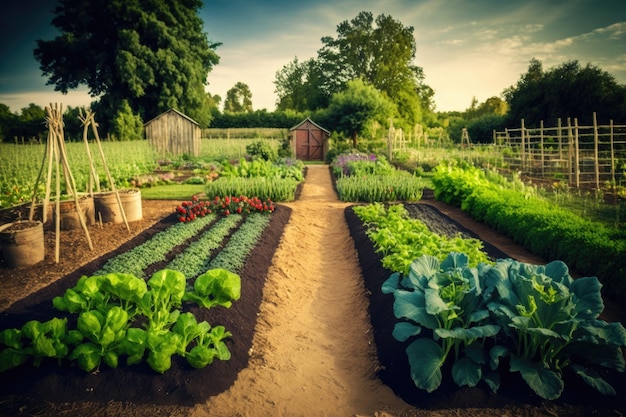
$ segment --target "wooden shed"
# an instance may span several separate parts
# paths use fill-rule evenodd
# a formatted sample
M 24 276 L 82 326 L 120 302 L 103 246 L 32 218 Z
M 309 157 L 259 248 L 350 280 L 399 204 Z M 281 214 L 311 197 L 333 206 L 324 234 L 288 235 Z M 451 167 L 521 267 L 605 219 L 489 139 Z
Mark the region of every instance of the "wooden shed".
M 198 123 L 184 114 L 172 108 L 166 111 L 144 124 L 146 136 L 146 138 L 158 152 L 163 155 L 174 155 L 176 156 L 186 154 L 194 156 L 198 156 L 200 152 L 201 129 Z
M 300 123 L 289 130 L 289 140 L 293 151 L 297 159 L 304 160 L 325 160 L 326 155 L 328 148 L 328 140 L 330 132 L 317 124 L 308 117 Z

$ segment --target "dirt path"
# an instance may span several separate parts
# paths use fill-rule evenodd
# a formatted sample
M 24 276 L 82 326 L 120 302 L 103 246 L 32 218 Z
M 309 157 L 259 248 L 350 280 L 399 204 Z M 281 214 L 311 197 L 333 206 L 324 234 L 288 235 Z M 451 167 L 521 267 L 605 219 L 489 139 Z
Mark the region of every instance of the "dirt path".
M 253 342 L 249 367 L 243 370 L 232 388 L 196 407 L 191 414 L 195 416 L 332 416 L 381 415 L 380 410 L 403 411 L 411 408 L 376 378 L 376 357 L 367 310 L 367 300 L 356 253 L 344 218 L 344 209 L 348 204 L 340 202 L 333 191 L 328 166 L 309 166 L 301 197 L 295 202 L 287 204 L 293 210 L 268 275 Z

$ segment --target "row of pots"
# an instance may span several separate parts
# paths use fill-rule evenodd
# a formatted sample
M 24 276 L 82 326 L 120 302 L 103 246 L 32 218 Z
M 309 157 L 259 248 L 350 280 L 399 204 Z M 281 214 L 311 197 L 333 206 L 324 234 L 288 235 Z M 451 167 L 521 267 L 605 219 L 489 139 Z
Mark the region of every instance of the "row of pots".
M 40 221 L 18 221 L 0 226 L 0 253 L 6 266 L 13 268 L 33 265 L 43 260 L 45 256 L 44 235 L 44 226 L 53 225 L 52 221 L 45 225 Z M 92 225 L 98 222 L 107 223 L 123 223 L 123 217 L 115 193 L 111 192 L 97 193 L 93 197 L 85 195 L 79 199 L 79 207 L 87 225 Z M 128 222 L 142 220 L 141 194 L 139 189 L 119 190 L 118 193 Z M 75 200 L 61 201 L 60 208 L 60 223 L 63 230 L 81 228 Z M 55 212 L 55 203 L 50 203 L 46 209 L 48 213 L 47 218 L 52 219 Z

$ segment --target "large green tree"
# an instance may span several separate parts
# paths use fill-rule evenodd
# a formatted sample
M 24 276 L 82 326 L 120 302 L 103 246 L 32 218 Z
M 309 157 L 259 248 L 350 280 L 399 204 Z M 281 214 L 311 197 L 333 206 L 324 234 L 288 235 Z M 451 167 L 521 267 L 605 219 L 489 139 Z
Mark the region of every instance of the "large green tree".
M 202 125 L 208 125 L 211 116 L 208 96 L 204 90 L 209 71 L 220 61 L 215 49 L 220 43 L 211 43 L 203 31 L 203 22 L 197 14 L 204 3 L 200 0 L 127 0 L 121 1 L 99 0 L 61 0 L 54 10 L 53 26 L 61 32 L 53 40 L 38 40 L 34 53 L 44 75 L 55 89 L 64 93 L 81 85 L 86 85 L 91 95 L 100 98 L 99 110 L 106 112 L 104 116 L 112 119 L 122 108 L 125 99 L 133 111 L 144 120 L 148 120 L 170 108 L 175 108 L 187 114 Z
M 344 21 L 338 25 L 336 37 L 325 36 L 321 39 L 323 46 L 318 52 L 317 58 L 299 64 L 296 59 L 277 73 L 275 84 L 279 100 L 278 105 L 281 109 L 292 108 L 299 111 L 320 109 L 328 106 L 333 95 L 344 90 L 349 81 L 360 78 L 386 95 L 388 99 L 397 104 L 399 115 L 409 127 L 420 121 L 433 110 L 433 90 L 425 84 L 423 70 L 414 64 L 416 46 L 412 27 L 406 27 L 390 16 L 381 14 L 375 20 L 371 12 L 362 12 L 350 21 Z
M 532 58 L 527 73 L 522 75 L 516 84 L 503 92 L 509 106 L 508 117 L 508 126 L 518 126 L 523 118 L 527 126 L 538 126 L 542 120 L 551 125 L 556 125 L 557 119 L 577 118 L 580 124 L 592 124 L 593 112 L 597 112 L 598 122 L 607 122 L 611 119 L 618 121 L 626 120 L 626 85 L 618 84 L 613 75 L 590 64 L 583 66 L 576 60 L 567 62 L 545 71 L 540 61 Z

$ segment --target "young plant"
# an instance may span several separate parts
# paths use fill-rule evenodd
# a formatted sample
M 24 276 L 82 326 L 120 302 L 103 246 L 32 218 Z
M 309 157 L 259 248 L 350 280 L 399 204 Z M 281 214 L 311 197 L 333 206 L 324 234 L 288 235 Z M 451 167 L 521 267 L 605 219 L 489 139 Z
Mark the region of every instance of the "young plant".
M 431 392 L 439 388 L 443 377 L 441 369 L 448 359 L 453 360 L 452 377 L 456 385 L 473 387 L 483 379 L 495 392 L 499 386 L 499 375 L 487 367 L 489 356 L 484 343 L 486 339 L 495 336 L 500 330 L 500 326 L 489 322 L 489 311 L 486 307 L 490 296 L 484 292 L 484 284 L 479 278 L 479 269 L 469 267 L 467 255 L 459 253 L 451 253 L 441 262 L 433 256 L 424 255 L 416 259 L 411 265 L 409 274 L 403 275 L 394 272 L 382 286 L 382 292 L 394 295 L 394 315 L 402 320 L 395 325 L 392 336 L 402 343 L 418 335 L 406 348 L 412 379 L 418 388 Z
M 102 361 L 108 366 L 112 368 L 117 368 L 119 359 L 118 349 L 118 345 L 123 342 L 127 331 L 129 316 L 125 310 L 118 306 L 111 306 L 105 314 L 97 310 L 88 311 L 81 313 L 78 317 L 77 325 L 78 329 L 85 337 L 87 341 L 77 346 L 68 357 L 71 360 L 76 360 L 80 368 L 86 372 L 90 372 L 99 367 Z
M 218 305 L 222 306 L 226 308 L 230 308 L 233 301 L 239 300 L 241 293 L 241 281 L 239 275 L 222 268 L 214 268 L 201 275 L 195 280 L 193 291 L 186 292 L 183 297 L 183 301 L 192 301 L 203 307 L 208 308 Z

